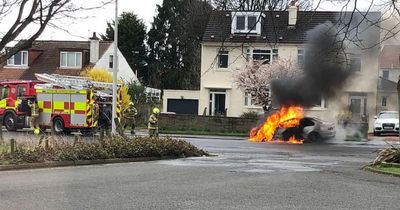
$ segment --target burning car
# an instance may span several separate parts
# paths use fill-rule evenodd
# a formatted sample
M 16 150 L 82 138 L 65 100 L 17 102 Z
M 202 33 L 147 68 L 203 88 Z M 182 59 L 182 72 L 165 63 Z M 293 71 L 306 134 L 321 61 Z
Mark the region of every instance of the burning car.
M 324 122 L 316 118 L 304 117 L 304 111 L 302 107 L 298 106 L 290 106 L 288 107 L 283 107 L 278 111 L 267 117 L 267 118 L 261 125 L 256 128 L 253 128 L 250 133 L 249 141 L 260 142 L 273 141 L 277 139 L 281 140 L 285 140 L 289 142 L 289 143 L 300 144 L 304 142 L 304 140 L 311 141 L 317 141 L 325 138 L 329 138 L 334 137 L 336 133 L 334 124 Z
M 335 125 L 332 123 L 325 122 L 317 118 L 307 117 L 303 117 L 305 118 L 300 119 L 298 126 L 286 128 L 278 128 L 275 134 L 275 138 L 281 139 L 287 141 L 289 141 L 293 136 L 297 139 L 304 139 L 305 142 L 317 142 L 326 139 L 333 138 L 336 134 Z

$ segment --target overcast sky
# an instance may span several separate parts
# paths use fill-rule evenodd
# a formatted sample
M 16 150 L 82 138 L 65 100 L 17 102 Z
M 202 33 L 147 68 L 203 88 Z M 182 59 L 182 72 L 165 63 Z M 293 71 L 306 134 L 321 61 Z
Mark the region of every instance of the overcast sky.
M 91 36 L 94 31 L 100 34 L 104 34 L 106 27 L 106 22 L 114 19 L 114 14 L 115 8 L 114 4 L 110 4 L 101 9 L 95 11 L 91 11 L 88 18 L 84 19 L 79 19 L 70 23 L 63 23 L 67 25 L 62 28 L 68 28 L 69 34 L 63 31 L 48 27 L 39 39 L 52 40 L 86 40 L 89 35 Z M 139 18 L 143 19 L 149 29 L 153 20 L 153 18 L 156 13 L 156 4 L 162 4 L 163 0 L 119 0 L 119 14 L 125 11 L 129 12 L 133 12 L 139 16 Z

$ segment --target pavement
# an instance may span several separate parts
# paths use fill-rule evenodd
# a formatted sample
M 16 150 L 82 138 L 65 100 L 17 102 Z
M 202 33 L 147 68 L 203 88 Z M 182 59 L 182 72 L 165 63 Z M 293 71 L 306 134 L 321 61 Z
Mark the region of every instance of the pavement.
M 400 178 L 363 171 L 362 167 L 372 161 L 376 155 L 375 151 L 383 146 L 370 144 L 336 144 L 332 143 L 293 145 L 285 143 L 254 143 L 241 139 L 215 139 L 197 136 L 196 138 L 184 138 L 184 139 L 218 156 L 146 162 L 55 168 L 0 172 L 0 209 L 398 209 L 400 194 Z

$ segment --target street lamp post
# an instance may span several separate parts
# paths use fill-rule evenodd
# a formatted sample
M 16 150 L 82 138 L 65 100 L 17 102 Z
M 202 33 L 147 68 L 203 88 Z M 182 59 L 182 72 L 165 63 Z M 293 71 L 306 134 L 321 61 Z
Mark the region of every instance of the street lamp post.
M 112 110 L 112 133 L 116 135 L 116 124 L 115 120 L 117 116 L 116 114 L 117 104 L 117 82 L 118 76 L 117 78 L 118 66 L 118 0 L 115 0 L 115 18 L 114 37 L 114 54 L 113 59 L 114 57 L 113 66 L 113 91 Z

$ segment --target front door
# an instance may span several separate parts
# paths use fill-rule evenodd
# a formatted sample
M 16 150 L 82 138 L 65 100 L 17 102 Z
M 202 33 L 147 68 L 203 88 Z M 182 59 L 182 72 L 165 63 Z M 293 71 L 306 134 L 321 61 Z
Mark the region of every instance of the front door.
M 221 115 L 225 116 L 226 114 L 226 94 L 225 90 L 211 90 L 210 93 L 210 101 L 209 108 L 210 106 L 209 115 Z
M 367 109 L 366 111 L 367 105 L 367 97 L 365 96 L 350 96 L 349 98 L 350 112 L 351 112 L 353 116 L 360 117 L 362 117 L 366 115 L 367 113 Z

